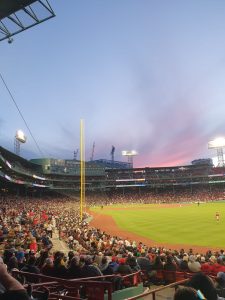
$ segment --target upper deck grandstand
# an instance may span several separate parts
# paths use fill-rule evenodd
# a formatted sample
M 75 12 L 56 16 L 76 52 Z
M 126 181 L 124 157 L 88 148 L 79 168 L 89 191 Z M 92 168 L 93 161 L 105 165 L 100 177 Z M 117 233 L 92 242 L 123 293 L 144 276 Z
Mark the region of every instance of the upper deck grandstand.
M 85 188 L 87 192 L 93 192 L 110 194 L 115 192 L 123 194 L 126 192 L 143 194 L 146 193 L 156 193 L 168 192 L 175 195 L 181 192 L 192 194 L 196 191 L 210 192 L 219 190 L 223 191 L 225 180 L 225 168 L 221 167 L 214 167 L 210 164 L 195 164 L 184 166 L 152 168 L 115 169 L 117 168 L 110 169 L 102 163 L 94 162 L 87 162 L 85 167 L 86 181 Z M 80 160 L 72 160 L 42 159 L 29 161 L 1 147 L 0 150 L 0 166 L 1 186 L 3 190 L 7 186 L 16 193 L 34 192 L 38 194 L 51 192 L 66 193 L 78 195 L 80 190 Z

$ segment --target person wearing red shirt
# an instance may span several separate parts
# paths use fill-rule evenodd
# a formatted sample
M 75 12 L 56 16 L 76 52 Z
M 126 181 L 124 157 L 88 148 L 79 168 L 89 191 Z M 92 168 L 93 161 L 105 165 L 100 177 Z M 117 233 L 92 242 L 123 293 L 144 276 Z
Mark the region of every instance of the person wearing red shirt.
M 201 271 L 206 274 L 212 273 L 211 272 L 212 268 L 212 264 L 208 262 L 205 262 L 205 257 L 202 257 L 201 260 Z
M 211 270 L 212 274 L 216 276 L 218 272 L 225 272 L 225 266 L 221 264 L 221 259 L 217 258 L 217 259 L 215 258 L 214 262 L 211 266 Z
M 29 246 L 30 251 L 34 252 L 35 253 L 36 253 L 38 248 L 37 243 L 35 238 L 34 237 L 31 241 L 30 245 Z

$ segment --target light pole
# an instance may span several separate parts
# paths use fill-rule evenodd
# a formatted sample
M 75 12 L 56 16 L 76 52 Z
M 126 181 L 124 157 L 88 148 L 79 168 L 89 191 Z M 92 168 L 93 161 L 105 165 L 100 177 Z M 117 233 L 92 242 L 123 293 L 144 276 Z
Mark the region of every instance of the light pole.
M 17 130 L 16 133 L 14 140 L 14 150 L 15 154 L 19 156 L 20 154 L 20 144 L 23 143 L 23 144 L 26 143 L 27 138 L 22 130 Z
M 225 146 L 225 138 L 217 138 L 209 142 L 208 143 L 208 149 L 216 149 L 217 153 L 217 157 L 218 161 L 217 165 L 218 167 L 222 167 L 224 166 L 224 162 L 223 149 Z
M 133 150 L 129 151 L 124 150 L 123 152 L 122 150 L 122 155 L 127 157 L 129 166 L 131 168 L 133 168 L 133 157 L 137 155 L 138 154 L 137 151 Z

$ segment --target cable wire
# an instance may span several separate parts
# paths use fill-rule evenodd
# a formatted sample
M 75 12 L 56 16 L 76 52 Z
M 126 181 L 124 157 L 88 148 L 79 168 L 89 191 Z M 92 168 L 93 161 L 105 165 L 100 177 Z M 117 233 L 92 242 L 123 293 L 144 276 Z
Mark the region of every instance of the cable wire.
M 10 96 L 10 98 L 11 98 L 19 113 L 24 122 L 26 127 L 30 134 L 36 146 L 42 157 L 44 156 L 43 153 L 40 148 L 29 127 L 27 122 L 26 121 L 24 117 L 15 100 L 15 99 L 12 94 L 3 77 L 1 73 L 0 72 L 0 76 L 2 81 Z

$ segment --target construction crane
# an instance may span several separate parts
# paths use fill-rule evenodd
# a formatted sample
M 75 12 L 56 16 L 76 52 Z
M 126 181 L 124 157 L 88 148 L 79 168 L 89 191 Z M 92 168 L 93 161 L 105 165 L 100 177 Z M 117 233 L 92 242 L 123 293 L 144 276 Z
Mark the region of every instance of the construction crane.
M 91 158 L 90 156 L 90 161 L 93 161 L 95 148 L 95 142 L 94 142 L 92 147 Z
M 115 147 L 113 146 L 112 145 L 111 152 L 110 152 L 112 164 L 114 164 L 114 159 Z

